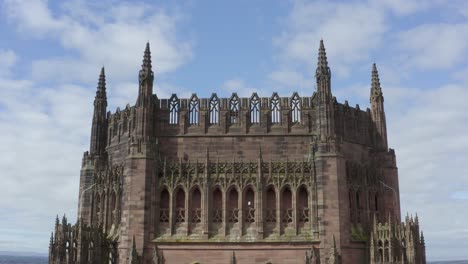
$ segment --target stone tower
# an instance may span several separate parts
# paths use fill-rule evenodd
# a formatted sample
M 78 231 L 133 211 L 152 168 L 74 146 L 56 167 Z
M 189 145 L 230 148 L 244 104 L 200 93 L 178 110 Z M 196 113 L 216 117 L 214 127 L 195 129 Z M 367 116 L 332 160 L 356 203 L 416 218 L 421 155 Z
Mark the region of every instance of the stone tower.
M 65 217 L 61 224 L 57 221 L 50 242 L 49 263 L 153 263 L 303 263 L 307 264 L 370 263 L 425 263 L 425 245 L 417 217 L 400 220 L 399 188 L 395 152 L 388 147 L 383 94 L 376 65 L 372 67 L 370 87 L 370 109 L 361 110 L 359 104 L 352 108 L 347 101 L 339 103 L 332 93 L 331 73 L 323 40 L 319 44 L 316 72 L 316 90 L 303 97 L 296 92 L 286 98 L 274 93 L 268 98 L 254 93 L 249 97 L 240 97 L 235 93 L 225 98 L 214 93 L 208 98 L 199 98 L 195 93 L 189 98 L 180 98 L 175 94 L 162 100 L 153 94 L 153 76 L 150 45 L 146 45 L 139 74 L 138 95 L 135 105 L 108 112 L 104 68 L 100 73 L 94 105 L 90 149 L 83 154 L 77 224 L 71 226 Z

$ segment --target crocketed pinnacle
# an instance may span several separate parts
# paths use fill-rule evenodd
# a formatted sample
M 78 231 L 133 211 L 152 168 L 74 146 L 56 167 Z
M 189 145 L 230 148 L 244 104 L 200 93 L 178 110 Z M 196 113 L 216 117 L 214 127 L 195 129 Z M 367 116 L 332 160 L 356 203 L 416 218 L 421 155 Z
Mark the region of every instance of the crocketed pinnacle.
M 151 57 L 150 45 L 149 42 L 147 42 L 145 50 L 144 55 L 142 66 L 142 69 L 146 69 L 149 73 L 150 72 L 152 68 Z
M 103 68 L 102 66 L 99 78 L 98 83 L 96 94 L 96 98 L 105 99 L 106 99 L 106 82 L 104 66 Z
M 371 102 L 372 100 L 382 96 L 382 91 L 381 87 L 380 82 L 378 71 L 375 62 L 373 65 L 372 73 L 371 86 L 371 91 L 370 98 Z
M 320 42 L 318 58 L 317 69 L 316 73 L 317 75 L 324 74 L 328 74 L 330 70 L 329 70 L 327 58 L 323 40 L 323 38 Z

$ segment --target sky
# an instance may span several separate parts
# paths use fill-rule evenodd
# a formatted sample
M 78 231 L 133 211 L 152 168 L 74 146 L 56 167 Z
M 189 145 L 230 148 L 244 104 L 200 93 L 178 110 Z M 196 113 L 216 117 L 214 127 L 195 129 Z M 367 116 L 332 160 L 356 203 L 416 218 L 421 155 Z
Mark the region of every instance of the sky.
M 359 104 L 361 109 L 368 108 L 372 63 L 377 63 L 385 100 L 389 146 L 395 149 L 399 174 L 402 215 L 417 213 L 425 235 L 428 260 L 468 259 L 468 165 L 468 96 L 468 0 L 443 0 L 281 1 L 262 0 L 214 1 L 82 1 L 0 0 L 0 251 L 29 251 L 46 253 L 56 214 L 66 214 L 72 223 L 76 217 L 81 159 L 84 151 L 88 150 L 94 97 L 100 69 L 104 65 L 106 70 L 109 111 L 135 102 L 138 90 L 138 74 L 146 42 L 150 41 L 155 75 L 155 92 L 159 98 L 167 98 L 176 91 L 181 98 L 195 92 L 201 97 L 208 97 L 214 92 L 227 98 L 233 91 L 245 97 L 256 91 L 261 96 L 270 96 L 275 90 L 282 96 L 289 96 L 295 91 L 310 97 L 314 91 L 314 78 L 319 42 L 323 37 L 332 73 L 332 92 L 342 104 L 346 99 L 352 105 Z

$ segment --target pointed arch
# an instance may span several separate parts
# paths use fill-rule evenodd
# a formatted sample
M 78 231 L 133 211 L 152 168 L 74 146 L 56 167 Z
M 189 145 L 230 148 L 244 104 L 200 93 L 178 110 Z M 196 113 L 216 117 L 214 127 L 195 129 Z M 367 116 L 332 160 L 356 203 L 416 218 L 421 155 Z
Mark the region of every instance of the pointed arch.
M 271 119 L 271 123 L 273 124 L 277 124 L 281 122 L 281 111 L 280 98 L 276 92 L 275 92 L 270 99 L 270 103 Z
M 240 100 L 237 94 L 235 93 L 233 93 L 229 101 L 229 109 L 230 123 L 233 124 L 238 124 L 239 122 L 240 103 Z
M 212 197 L 213 201 L 213 205 L 212 222 L 216 223 L 220 223 L 223 222 L 223 218 L 222 209 L 223 211 L 222 201 L 223 201 L 221 188 L 218 186 L 216 186 L 213 191 Z
M 273 185 L 269 185 L 266 190 L 266 208 L 265 221 L 268 223 L 275 223 L 276 221 L 276 194 L 275 189 Z
M 170 199 L 170 195 L 166 187 L 165 187 L 161 190 L 160 195 L 160 211 L 159 222 L 162 223 L 169 223 L 169 213 Z
M 282 222 L 285 223 L 290 223 L 293 221 L 293 217 L 292 198 L 292 193 L 289 186 L 285 186 L 282 191 L 281 194 L 281 202 L 282 218 Z
M 301 103 L 301 99 L 297 92 L 294 92 L 291 98 L 291 122 L 294 123 L 300 123 L 301 121 L 301 107 L 302 107 Z
M 250 98 L 250 112 L 251 124 L 259 124 L 260 122 L 260 99 L 257 94 L 258 93 L 253 93 L 251 97 Z
M 169 124 L 178 124 L 178 120 L 179 104 L 179 100 L 176 94 L 172 94 L 172 95 L 169 100 Z
M 191 209 L 190 213 L 191 217 L 190 219 L 192 223 L 200 223 L 201 221 L 201 203 L 202 195 L 199 187 L 195 186 L 191 191 L 190 204 L 189 208 Z
M 307 189 L 304 185 L 302 185 L 298 188 L 297 195 L 297 199 L 296 206 L 298 211 L 299 221 L 300 222 L 309 222 L 309 208 L 308 203 L 309 197 Z
M 185 197 L 186 195 L 184 189 L 181 187 L 177 187 L 175 193 L 175 203 L 174 201 L 175 207 L 175 223 L 184 223 L 185 221 L 185 212 L 186 208 L 185 207 Z
M 199 100 L 196 94 L 192 94 L 192 95 L 189 102 L 189 124 L 195 124 L 195 125 L 199 123 Z
M 228 222 L 235 223 L 239 221 L 238 215 L 239 201 L 239 194 L 237 189 L 233 186 L 232 187 L 228 189 L 226 203 L 227 201 L 227 216 Z
M 209 104 L 209 110 L 210 120 L 210 124 L 219 124 L 219 98 L 218 98 L 216 93 L 213 93 L 210 99 Z
M 243 206 L 245 210 L 245 214 L 244 221 L 250 223 L 256 222 L 255 221 L 255 195 L 254 188 L 250 185 L 249 185 L 245 188 L 244 193 Z

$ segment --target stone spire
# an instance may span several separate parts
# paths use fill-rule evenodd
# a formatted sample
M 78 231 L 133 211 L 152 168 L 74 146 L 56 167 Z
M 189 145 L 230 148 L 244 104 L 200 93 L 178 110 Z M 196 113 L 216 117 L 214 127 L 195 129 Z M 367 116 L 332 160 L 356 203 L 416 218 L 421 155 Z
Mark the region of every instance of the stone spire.
M 334 122 L 334 105 L 331 90 L 331 73 L 330 69 L 328 65 L 326 53 L 323 41 L 322 39 L 320 43 L 318 55 L 318 60 L 316 72 L 316 104 L 318 108 L 318 112 L 316 124 L 318 125 L 318 129 L 320 136 L 321 140 L 327 140 L 335 137 Z
M 371 85 L 370 102 L 374 101 L 381 98 L 382 102 L 383 100 L 383 95 L 381 87 L 380 82 L 378 71 L 375 63 L 373 63 L 372 76 L 371 81 Z
M 384 109 L 384 99 L 377 69 L 375 62 L 373 65 L 371 83 L 370 99 L 371 107 L 371 117 L 375 125 L 376 131 L 375 140 L 375 144 L 377 148 L 386 150 L 388 146 L 387 142 L 386 119 Z
M 139 72 L 139 94 L 138 98 L 137 105 L 146 105 L 150 100 L 152 93 L 154 77 L 154 74 L 152 70 L 152 66 L 150 46 L 149 42 L 147 42 L 146 47 L 144 53 L 142 65 L 141 69 Z
M 105 148 L 106 141 L 107 135 L 107 120 L 106 116 L 107 108 L 106 83 L 106 80 L 104 67 L 102 67 L 99 77 L 94 104 L 94 112 L 93 116 L 91 136 L 90 149 L 90 153 L 93 155 L 99 155 L 103 153 Z

